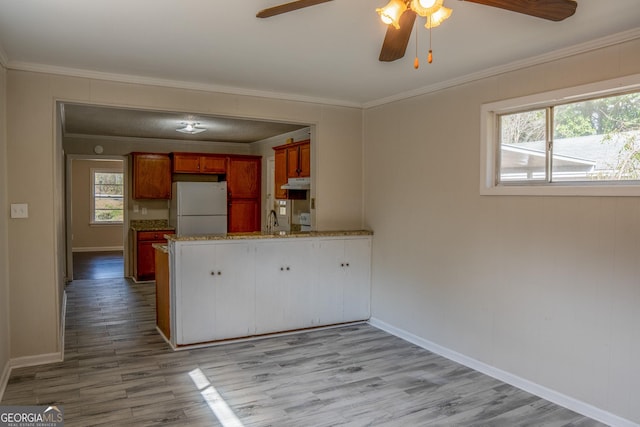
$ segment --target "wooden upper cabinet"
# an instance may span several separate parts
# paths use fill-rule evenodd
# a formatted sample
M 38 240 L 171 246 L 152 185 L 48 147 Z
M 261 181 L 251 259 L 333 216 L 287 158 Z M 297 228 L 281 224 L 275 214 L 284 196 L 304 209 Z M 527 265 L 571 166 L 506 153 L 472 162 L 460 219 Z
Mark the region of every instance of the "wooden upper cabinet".
M 190 173 L 213 174 L 225 174 L 226 170 L 227 156 L 225 155 L 194 153 L 173 153 L 173 173 Z
M 287 199 L 287 190 L 281 188 L 281 186 L 287 183 L 287 152 L 286 148 L 282 148 L 284 149 L 275 150 L 275 160 L 274 181 L 275 185 L 274 194 L 275 199 Z
M 168 154 L 148 153 L 132 152 L 133 164 L 133 199 L 171 199 L 171 160 Z
M 306 143 L 299 146 L 299 177 L 311 177 L 310 165 L 311 163 L 310 159 L 311 155 L 311 150 L 310 143 L 308 140 Z
M 173 173 L 198 173 L 200 169 L 200 155 L 196 154 L 180 153 L 173 153 Z
M 226 174 L 227 156 L 211 155 L 207 155 L 205 156 L 201 156 L 200 165 L 201 173 L 222 174 Z
M 287 145 L 287 178 L 310 177 L 310 141 L 308 140 L 292 143 Z
M 231 156 L 228 161 L 227 168 L 227 181 L 229 196 L 232 198 L 260 198 L 261 176 L 261 157 L 257 156 Z
M 275 181 L 274 197 L 277 199 L 303 199 L 307 196 L 304 191 L 299 191 L 295 190 L 289 191 L 281 189 L 281 186 L 287 183 L 288 178 L 311 177 L 310 164 L 311 151 L 310 148 L 310 139 L 296 142 L 274 147 L 275 155 Z

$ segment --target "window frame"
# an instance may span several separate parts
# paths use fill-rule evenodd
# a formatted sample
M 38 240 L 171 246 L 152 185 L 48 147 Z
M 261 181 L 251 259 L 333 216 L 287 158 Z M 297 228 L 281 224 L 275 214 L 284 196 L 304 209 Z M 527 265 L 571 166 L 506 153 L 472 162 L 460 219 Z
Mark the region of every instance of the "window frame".
M 498 176 L 500 169 L 499 115 L 553 107 L 564 104 L 597 98 L 619 95 L 640 90 L 640 73 L 615 79 L 500 101 L 483 104 L 481 108 L 481 140 L 480 195 L 520 195 L 543 196 L 640 196 L 640 181 L 566 182 L 550 182 L 546 181 L 528 182 L 498 183 Z M 547 140 L 547 152 L 549 144 Z
M 122 175 L 123 180 L 122 189 L 122 193 L 123 201 L 124 203 L 125 193 L 124 172 L 120 169 L 98 168 L 90 168 L 90 210 L 89 212 L 90 216 L 89 220 L 89 224 L 93 226 L 112 225 L 124 225 L 124 218 L 125 210 L 123 205 L 123 221 L 95 221 L 95 177 L 97 173 L 118 173 Z

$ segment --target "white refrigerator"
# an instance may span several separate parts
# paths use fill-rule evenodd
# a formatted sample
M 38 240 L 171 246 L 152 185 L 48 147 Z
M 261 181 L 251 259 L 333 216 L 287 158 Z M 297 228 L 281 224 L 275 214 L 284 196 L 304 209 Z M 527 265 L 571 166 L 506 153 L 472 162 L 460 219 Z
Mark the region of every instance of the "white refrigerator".
M 169 215 L 169 224 L 175 228 L 177 236 L 184 236 L 222 234 L 227 234 L 227 184 L 225 180 L 221 182 L 173 182 L 172 187 L 172 196 Z

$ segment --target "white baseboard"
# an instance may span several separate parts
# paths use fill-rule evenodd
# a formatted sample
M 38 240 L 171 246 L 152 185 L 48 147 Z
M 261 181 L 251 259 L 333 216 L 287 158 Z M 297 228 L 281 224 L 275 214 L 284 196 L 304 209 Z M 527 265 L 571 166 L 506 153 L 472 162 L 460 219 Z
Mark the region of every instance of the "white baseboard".
M 53 363 L 58 363 L 63 361 L 63 354 L 61 350 L 60 352 L 20 357 L 11 359 L 10 362 L 11 369 L 14 369 L 32 366 L 48 364 Z
M 95 252 L 116 251 L 123 251 L 125 247 L 121 246 L 108 246 L 106 247 L 76 247 L 72 248 L 72 252 Z
M 11 364 L 9 360 L 5 365 L 3 369 L 2 374 L 0 377 L 0 401 L 2 401 L 11 372 Z
M 369 323 L 375 327 L 432 352 L 492 377 L 578 413 L 614 427 L 640 427 L 640 425 L 594 406 L 507 372 L 427 340 L 375 318 L 370 318 Z

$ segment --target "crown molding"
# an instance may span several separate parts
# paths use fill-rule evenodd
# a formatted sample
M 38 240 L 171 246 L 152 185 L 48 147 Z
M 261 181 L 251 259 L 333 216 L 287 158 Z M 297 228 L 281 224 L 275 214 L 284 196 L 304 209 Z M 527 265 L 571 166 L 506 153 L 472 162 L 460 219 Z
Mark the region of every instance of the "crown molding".
M 362 104 L 347 101 L 314 97 L 285 93 L 258 90 L 220 85 L 155 78 L 133 75 L 111 73 L 80 69 L 25 62 L 17 61 L 8 61 L 6 68 L 14 70 L 84 78 L 115 82 L 156 86 L 190 90 L 221 93 L 233 95 L 249 96 L 290 101 L 356 108 L 362 108 Z
M 505 73 L 583 53 L 640 38 L 640 27 L 536 56 L 483 70 L 478 72 L 399 93 L 391 96 L 362 103 L 331 99 L 312 97 L 286 93 L 274 92 L 210 84 L 164 79 L 160 79 L 134 75 L 110 73 L 16 61 L 10 61 L 0 44 L 0 64 L 8 69 L 117 82 L 165 87 L 199 91 L 223 93 L 233 95 L 248 96 L 327 105 L 367 109 L 461 85 Z
M 490 68 L 474 73 L 419 88 L 369 102 L 363 104 L 362 107 L 366 109 L 434 92 L 505 73 L 576 55 L 632 40 L 640 38 L 640 27 L 634 29 L 593 40 L 576 45 L 529 58 Z

